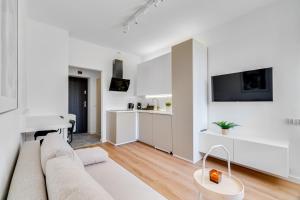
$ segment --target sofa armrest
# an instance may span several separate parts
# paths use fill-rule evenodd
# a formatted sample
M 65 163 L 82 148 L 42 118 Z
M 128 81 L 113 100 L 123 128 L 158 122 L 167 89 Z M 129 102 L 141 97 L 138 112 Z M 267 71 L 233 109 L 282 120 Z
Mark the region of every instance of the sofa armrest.
M 47 195 L 45 183 L 45 179 L 42 172 L 40 154 L 40 144 L 37 140 L 32 142 L 26 142 L 22 145 L 12 179 L 8 195 L 8 200 L 47 200 Z

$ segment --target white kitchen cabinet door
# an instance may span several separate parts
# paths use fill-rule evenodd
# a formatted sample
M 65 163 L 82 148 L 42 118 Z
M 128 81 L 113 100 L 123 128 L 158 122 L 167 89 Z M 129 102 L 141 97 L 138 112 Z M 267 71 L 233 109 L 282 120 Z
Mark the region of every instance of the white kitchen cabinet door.
M 117 138 L 116 144 L 124 144 L 130 142 L 136 141 L 136 113 L 132 112 L 123 112 L 125 113 L 119 112 L 121 113 L 117 113 L 117 131 L 116 140 Z
M 117 113 L 115 112 L 107 112 L 107 121 L 106 119 L 107 127 L 107 136 L 106 136 L 108 141 L 114 144 L 118 143 L 117 142 L 116 136 L 117 132 L 116 128 L 117 124 Z
M 149 113 L 139 113 L 139 138 L 138 136 L 139 141 L 140 141 L 149 145 L 153 146 L 153 115 Z
M 137 79 L 137 95 L 140 96 L 148 95 L 167 94 L 171 94 L 171 57 L 170 53 L 165 55 L 161 56 L 152 60 L 142 63 L 138 66 Z
M 137 116 L 135 112 L 112 112 L 108 111 L 107 114 L 107 140 L 115 145 L 119 145 L 131 142 L 138 140 L 137 139 L 136 134 L 137 136 L 136 127 L 136 118 Z
M 153 117 L 153 133 L 154 147 L 156 148 L 167 152 L 170 153 L 172 152 L 172 118 L 170 115 L 166 115 L 154 114 Z

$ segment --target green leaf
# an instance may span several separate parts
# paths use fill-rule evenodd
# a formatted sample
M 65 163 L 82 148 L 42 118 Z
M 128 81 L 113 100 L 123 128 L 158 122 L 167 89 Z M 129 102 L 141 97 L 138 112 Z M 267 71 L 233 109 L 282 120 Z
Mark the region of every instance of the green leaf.
M 229 129 L 233 128 L 237 126 L 239 126 L 239 125 L 232 122 L 222 121 L 218 121 L 220 122 L 213 122 L 213 124 L 215 124 L 221 128 L 224 129 Z

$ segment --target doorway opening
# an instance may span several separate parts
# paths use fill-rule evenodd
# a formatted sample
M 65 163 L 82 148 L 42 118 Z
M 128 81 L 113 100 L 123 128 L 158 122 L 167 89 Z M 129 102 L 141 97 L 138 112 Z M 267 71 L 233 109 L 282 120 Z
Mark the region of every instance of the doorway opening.
M 76 123 L 73 138 L 71 145 L 74 148 L 78 148 L 94 144 L 100 143 L 101 139 L 102 103 L 102 86 L 101 71 L 92 70 L 71 66 L 69 68 L 69 114 L 73 114 L 75 118 Z
M 81 133 L 87 133 L 88 131 L 87 125 L 88 123 L 88 82 L 87 78 L 69 77 L 69 114 L 72 114 L 76 116 L 76 121 L 74 133 L 76 134 Z

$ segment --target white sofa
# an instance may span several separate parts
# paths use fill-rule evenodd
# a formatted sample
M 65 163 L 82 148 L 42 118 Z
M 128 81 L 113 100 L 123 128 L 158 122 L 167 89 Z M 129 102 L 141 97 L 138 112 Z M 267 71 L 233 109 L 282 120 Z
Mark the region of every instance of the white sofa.
M 91 176 L 105 191 L 109 193 L 112 198 L 116 200 L 165 200 L 165 198 L 146 184 L 112 160 L 109 158 L 104 162 L 85 166 L 84 168 L 87 176 Z M 22 145 L 11 183 L 7 200 L 41 200 L 48 199 L 47 191 L 48 179 L 46 185 L 46 178 L 43 173 L 41 165 L 41 148 L 39 142 L 27 142 Z M 104 199 L 100 197 L 96 199 Z M 52 164 L 56 162 L 52 162 Z

